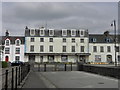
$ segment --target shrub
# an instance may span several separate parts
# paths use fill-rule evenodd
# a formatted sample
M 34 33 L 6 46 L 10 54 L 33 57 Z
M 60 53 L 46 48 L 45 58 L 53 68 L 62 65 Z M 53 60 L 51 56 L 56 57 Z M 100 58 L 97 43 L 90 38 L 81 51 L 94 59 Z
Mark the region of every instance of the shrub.
M 8 63 L 6 61 L 2 61 L 2 68 L 4 68 L 8 67 Z

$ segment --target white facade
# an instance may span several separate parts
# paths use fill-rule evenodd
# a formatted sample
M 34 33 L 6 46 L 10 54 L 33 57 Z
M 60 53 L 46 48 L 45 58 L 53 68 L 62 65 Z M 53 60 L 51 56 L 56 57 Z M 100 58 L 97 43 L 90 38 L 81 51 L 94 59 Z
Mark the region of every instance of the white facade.
M 12 41 L 8 38 L 6 39 L 5 40 L 4 49 L 4 53 L 3 60 L 1 61 L 6 61 L 6 60 L 10 62 L 16 61 L 17 60 L 25 62 L 24 61 L 24 44 L 21 44 L 21 40 L 19 39 L 16 39 L 13 44 Z M 7 39 L 9 42 L 9 43 L 7 46 L 6 43 Z M 18 46 L 16 40 L 17 42 L 17 40 L 19 41 L 19 45 Z M 6 49 L 9 49 L 7 52 Z M 15 50 L 18 49 L 18 51 Z M 11 45 L 11 43 L 12 43 L 12 44 Z M 7 58 L 9 59 L 6 59 Z

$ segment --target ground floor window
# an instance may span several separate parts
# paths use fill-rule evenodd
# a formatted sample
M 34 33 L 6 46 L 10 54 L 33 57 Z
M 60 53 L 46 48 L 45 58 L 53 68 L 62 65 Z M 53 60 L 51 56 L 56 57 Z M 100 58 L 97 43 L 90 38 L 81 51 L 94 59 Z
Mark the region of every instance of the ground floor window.
M 95 55 L 95 62 L 101 62 L 101 55 Z
M 112 55 L 108 55 L 106 56 L 107 60 L 108 63 L 112 63 Z
M 48 55 L 48 62 L 54 62 L 54 55 L 50 55 L 49 57 Z
M 15 60 L 18 61 L 20 60 L 20 56 L 15 56 Z
M 63 62 L 67 62 L 68 60 L 68 56 L 66 55 L 62 55 L 61 58 L 62 63 Z

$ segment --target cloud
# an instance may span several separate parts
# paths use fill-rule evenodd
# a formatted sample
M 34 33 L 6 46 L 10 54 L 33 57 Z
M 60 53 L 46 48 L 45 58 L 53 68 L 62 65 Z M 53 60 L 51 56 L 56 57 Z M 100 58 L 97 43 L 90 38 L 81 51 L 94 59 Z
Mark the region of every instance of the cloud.
M 69 3 L 69 2 L 64 3 L 62 2 L 58 3 L 52 2 L 31 2 L 33 3 L 27 2 L 4 2 L 2 6 L 2 14 L 3 30 L 8 29 L 9 29 L 12 35 L 24 35 L 24 28 L 27 24 L 27 26 L 33 28 L 37 28 L 43 25 L 45 25 L 46 21 L 47 21 L 48 28 L 54 28 L 58 29 L 67 28 L 74 28 L 78 29 L 80 28 L 84 28 L 88 29 L 90 33 L 103 33 L 105 30 L 110 28 L 110 24 L 113 19 L 117 19 L 117 3 L 114 2 L 110 3 L 91 3 L 73 2 Z

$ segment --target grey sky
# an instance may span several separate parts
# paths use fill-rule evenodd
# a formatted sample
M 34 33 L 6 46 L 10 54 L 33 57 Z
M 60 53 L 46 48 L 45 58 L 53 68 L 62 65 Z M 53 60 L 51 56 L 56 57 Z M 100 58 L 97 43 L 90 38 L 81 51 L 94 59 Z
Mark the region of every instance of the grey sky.
M 117 20 L 118 12 L 118 7 L 117 2 L 102 2 L 104 3 L 98 2 L 90 2 L 92 3 L 84 2 L 86 3 L 78 2 L 74 2 L 76 3 L 70 2 L 65 3 L 61 2 L 60 3 L 50 2 L 36 2 L 32 3 L 26 2 L 15 2 L 17 3 L 9 2 L 3 2 L 2 5 L 2 26 L 3 34 L 7 28 L 7 30 L 9 30 L 11 35 L 24 35 L 24 30 L 25 26 L 27 26 L 31 28 L 38 28 L 42 26 L 45 26 L 46 20 L 47 22 L 47 28 L 51 28 L 60 29 L 64 28 L 71 29 L 76 29 L 83 28 L 88 29 L 90 33 L 102 33 L 106 30 L 107 30 L 111 29 L 110 31 L 111 32 L 112 32 L 112 28 L 110 26 L 110 24 L 114 18 L 115 19 Z

